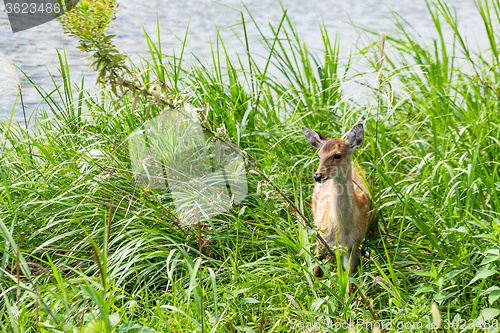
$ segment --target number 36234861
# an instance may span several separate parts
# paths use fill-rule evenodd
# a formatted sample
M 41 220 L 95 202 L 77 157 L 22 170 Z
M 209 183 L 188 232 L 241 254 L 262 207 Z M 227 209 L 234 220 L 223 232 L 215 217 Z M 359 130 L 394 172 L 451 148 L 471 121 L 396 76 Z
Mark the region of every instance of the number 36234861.
M 42 3 L 38 4 L 34 3 L 5 3 L 6 9 L 8 14 L 13 13 L 17 14 L 19 13 L 23 14 L 48 13 L 53 13 L 58 14 L 62 12 L 61 6 L 57 3 L 51 4 L 53 3 Z

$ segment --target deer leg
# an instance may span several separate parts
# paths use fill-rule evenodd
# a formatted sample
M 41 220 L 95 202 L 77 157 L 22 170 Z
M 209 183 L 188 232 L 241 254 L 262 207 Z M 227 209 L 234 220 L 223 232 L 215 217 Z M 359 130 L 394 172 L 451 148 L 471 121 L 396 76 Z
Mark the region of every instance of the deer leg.
M 316 257 L 318 261 L 323 260 L 325 257 L 325 250 L 322 244 L 321 244 L 318 240 L 317 245 Z M 319 265 L 313 268 L 313 275 L 316 277 L 320 278 L 322 277 L 324 273 L 320 266 Z
M 356 248 L 351 248 L 349 251 L 350 258 L 349 271 L 349 275 L 353 275 L 356 271 L 357 267 L 359 263 L 359 248 L 355 247 Z
M 349 274 L 347 275 L 352 276 L 356 271 L 357 267 L 359 263 L 359 248 L 356 246 L 349 248 L 347 252 L 342 254 L 342 258 L 343 266 L 344 270 L 348 270 Z M 349 281 L 347 283 L 346 293 L 350 295 L 351 289 L 351 285 Z
M 379 221 L 378 215 L 374 212 L 372 215 L 369 229 L 370 229 L 368 238 L 371 239 L 376 240 L 380 235 L 378 227 L 378 219 Z

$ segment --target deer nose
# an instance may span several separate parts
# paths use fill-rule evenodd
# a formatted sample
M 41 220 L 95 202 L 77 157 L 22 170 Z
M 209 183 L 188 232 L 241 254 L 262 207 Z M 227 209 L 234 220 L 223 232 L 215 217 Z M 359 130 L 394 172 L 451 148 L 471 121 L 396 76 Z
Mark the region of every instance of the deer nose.
M 314 176 L 314 178 L 316 182 L 320 182 L 322 179 L 322 175 L 323 177 L 322 173 L 315 173 Z

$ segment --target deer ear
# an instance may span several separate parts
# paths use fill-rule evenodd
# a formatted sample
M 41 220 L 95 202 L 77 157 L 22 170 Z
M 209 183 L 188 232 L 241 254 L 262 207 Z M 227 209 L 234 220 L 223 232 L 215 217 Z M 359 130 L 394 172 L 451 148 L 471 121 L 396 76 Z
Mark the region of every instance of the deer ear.
M 302 127 L 302 131 L 307 139 L 311 145 L 320 150 L 324 143 L 327 139 L 327 137 L 313 130 L 306 127 Z
M 364 129 L 362 124 L 358 122 L 349 132 L 347 138 L 346 145 L 352 150 L 361 145 L 362 142 L 364 137 Z

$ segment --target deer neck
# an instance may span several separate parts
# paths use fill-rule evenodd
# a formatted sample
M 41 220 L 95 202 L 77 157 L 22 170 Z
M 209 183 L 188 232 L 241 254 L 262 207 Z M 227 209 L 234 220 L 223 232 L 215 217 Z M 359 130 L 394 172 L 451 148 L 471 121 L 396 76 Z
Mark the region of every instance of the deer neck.
M 354 217 L 355 213 L 355 209 L 353 188 L 351 170 L 344 175 L 332 178 L 331 187 L 331 203 L 333 207 L 332 211 L 335 214 L 334 219 L 340 225 L 346 225 L 350 224 Z

